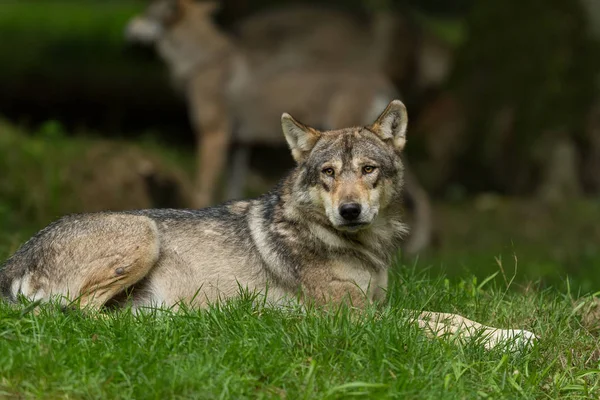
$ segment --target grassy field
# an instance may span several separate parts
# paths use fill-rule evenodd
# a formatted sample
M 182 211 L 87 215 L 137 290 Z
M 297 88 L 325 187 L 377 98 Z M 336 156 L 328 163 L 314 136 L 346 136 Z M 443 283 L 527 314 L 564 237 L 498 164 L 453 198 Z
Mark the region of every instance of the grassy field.
M 416 260 L 395 263 L 392 269 L 392 282 L 386 303 L 357 317 L 345 308 L 328 313 L 321 310 L 265 309 L 246 298 L 204 311 L 186 311 L 135 316 L 128 312 L 115 312 L 98 319 L 76 311 L 65 312 L 52 305 L 37 307 L 0 303 L 0 398 L 347 398 L 351 396 L 371 398 L 600 398 L 600 324 L 598 230 L 599 205 L 586 201 L 574 207 L 544 209 L 506 199 L 489 199 L 437 206 L 441 239 L 438 249 Z M 29 133 L 0 122 L 0 261 L 8 256 L 35 231 L 62 214 L 101 206 L 112 199 L 96 195 L 86 197 L 86 184 L 112 172 L 92 170 L 113 163 L 103 151 L 109 143 L 83 135 L 75 139 L 64 136 L 55 122 Z M 440 340 L 431 340 L 405 320 L 401 310 L 406 308 L 459 313 L 491 326 L 529 329 L 541 338 L 536 347 L 526 352 L 486 351 L 477 343 L 453 344 Z M 167 171 L 178 169 L 184 176 L 190 175 L 191 155 L 150 142 L 134 145 L 124 142 L 110 144 L 110 156 L 132 167 L 140 156 Z M 131 176 L 115 176 L 127 186 L 103 186 L 103 192 L 127 191 L 129 204 L 146 200 L 133 198 L 135 182 Z M 132 146 L 141 151 L 134 156 L 124 150 Z
M 575 301 L 567 294 L 553 290 L 540 291 L 535 288 L 519 293 L 489 284 L 473 285 L 471 280 L 453 283 L 407 268 L 396 268 L 395 282 L 386 305 L 356 318 L 345 308 L 328 314 L 321 310 L 269 309 L 254 305 L 249 297 L 204 311 L 190 311 L 134 316 L 128 312 L 110 314 L 105 318 L 92 318 L 79 312 L 61 312 L 57 307 L 43 306 L 36 315 L 29 307 L 0 305 L 0 396 L 26 398 L 277 398 L 347 398 L 351 396 L 370 398 L 593 398 L 600 396 L 600 349 L 596 329 L 580 313 L 589 309 L 591 298 Z M 427 338 L 416 328 L 405 321 L 399 310 L 406 307 L 459 312 L 491 325 L 528 328 L 542 338 L 532 351 L 510 353 L 500 349 L 485 352 L 477 343 L 457 345 Z

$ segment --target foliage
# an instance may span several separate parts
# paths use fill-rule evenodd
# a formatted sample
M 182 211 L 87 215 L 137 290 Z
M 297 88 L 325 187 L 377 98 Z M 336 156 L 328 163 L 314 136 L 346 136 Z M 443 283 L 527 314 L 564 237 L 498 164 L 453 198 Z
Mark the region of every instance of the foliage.
M 144 8 L 144 2 L 130 0 L 88 1 L 27 1 L 7 0 L 0 5 L 0 65 L 0 108 L 13 119 L 25 118 L 37 123 L 46 119 L 58 119 L 71 126 L 100 127 L 109 135 L 114 129 L 122 132 L 133 125 L 138 131 L 153 125 L 178 122 L 185 130 L 187 121 L 184 105 L 169 85 L 165 69 L 152 53 L 152 49 L 137 49 L 126 44 L 124 32 L 127 21 Z M 162 111 L 148 115 L 148 109 Z
M 501 268 L 507 276 L 517 274 L 516 281 L 526 285 L 530 282 L 538 282 L 544 287 L 563 285 L 569 277 L 574 291 L 584 293 L 595 292 L 600 284 L 600 226 L 596 222 L 600 217 L 600 203 L 596 199 L 572 201 L 558 206 L 543 205 L 538 201 L 483 195 L 476 198 L 435 205 L 435 226 L 439 234 L 439 242 L 434 250 L 423 254 L 419 260 L 420 264 L 430 265 L 454 277 L 472 274 L 481 279 Z
M 32 2 L 9 1 L 3 2 L 0 14 L 0 33 L 3 38 L 0 49 L 6 59 L 3 70 L 3 76 L 12 72 L 16 74 L 23 70 L 44 73 L 51 71 L 63 77 L 79 69 L 84 63 L 93 70 L 99 67 L 98 63 L 120 70 L 130 64 L 122 56 L 122 51 L 125 25 L 128 19 L 142 8 L 142 4 L 138 2 L 126 2 L 114 1 L 104 2 L 100 7 L 98 3 L 78 1 Z M 43 62 L 43 60 L 52 60 L 52 65 Z M 15 42 L 21 45 L 15 47 Z
M 490 187 L 483 189 L 497 189 L 507 192 L 529 192 L 534 189 L 540 166 L 539 152 L 543 152 L 544 141 L 555 135 L 565 134 L 580 142 L 586 118 L 597 93 L 596 74 L 600 67 L 600 45 L 590 37 L 581 3 L 577 1 L 549 0 L 509 0 L 501 2 L 476 2 L 467 20 L 467 40 L 459 55 L 453 85 L 464 97 L 471 120 L 471 134 L 464 148 L 463 159 L 470 160 L 462 171 L 464 179 L 475 185 L 490 182 Z M 505 132 L 495 132 L 495 120 L 506 126 Z M 501 112 L 506 112 L 502 122 Z

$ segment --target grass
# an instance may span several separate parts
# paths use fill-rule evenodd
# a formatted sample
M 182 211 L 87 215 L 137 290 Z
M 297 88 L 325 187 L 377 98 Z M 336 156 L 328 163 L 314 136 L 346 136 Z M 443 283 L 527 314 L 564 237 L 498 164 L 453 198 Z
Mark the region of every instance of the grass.
M 154 313 L 136 316 L 126 311 L 112 312 L 99 319 L 78 311 L 65 312 L 55 305 L 10 305 L 0 301 L 0 398 L 349 398 L 600 398 L 600 302 L 597 291 L 596 266 L 599 261 L 597 235 L 598 206 L 591 202 L 561 209 L 538 210 L 538 216 L 503 200 L 481 208 L 478 202 L 438 206 L 443 239 L 437 252 L 407 265 L 395 263 L 387 302 L 358 316 L 346 308 L 328 313 L 322 310 L 272 309 L 259 306 L 248 296 L 204 310 Z M 0 261 L 6 258 L 34 232 L 59 215 L 78 209 L 76 180 L 67 172 L 94 166 L 85 153 L 102 142 L 92 137 L 68 138 L 54 122 L 30 134 L 5 123 L 0 123 Z M 499 349 L 486 351 L 476 343 L 455 344 L 426 338 L 416 327 L 406 322 L 402 308 L 459 313 L 477 321 L 496 327 L 525 328 L 542 338 L 533 350 L 516 354 Z M 192 158 L 151 142 L 136 146 L 189 173 Z M 546 278 L 550 273 L 563 278 L 553 281 Z M 118 141 L 117 148 L 133 145 Z M 555 258 L 552 253 L 566 245 Z
M 436 227 L 440 232 L 440 242 L 437 249 L 424 255 L 419 262 L 426 265 L 441 266 L 448 275 L 455 277 L 473 274 L 481 279 L 499 270 L 499 263 L 511 274 L 516 270 L 518 281 L 540 281 L 542 287 L 565 285 L 567 277 L 571 279 L 572 289 L 583 293 L 596 291 L 600 285 L 600 227 L 597 222 L 600 217 L 600 202 L 596 199 L 573 199 L 559 205 L 546 205 L 533 199 L 521 199 L 485 196 L 453 203 L 436 204 Z
M 58 121 L 50 121 L 31 131 L 26 131 L 0 119 L 0 197 L 0 224 L 4 229 L 0 230 L 0 241 L 22 240 L 61 215 L 68 213 L 98 210 L 110 207 L 112 191 L 120 190 L 125 192 L 119 202 L 121 206 L 143 207 L 143 193 L 135 193 L 135 184 L 142 180 L 135 172 L 136 164 L 149 163 L 163 175 L 180 174 L 188 184 L 194 163 L 193 155 L 165 147 L 150 137 L 134 144 L 123 140 L 104 140 L 90 132 L 80 132 L 75 138 L 67 136 Z M 103 190 L 89 192 L 94 186 Z M 113 186 L 121 180 L 121 189 Z M 110 175 L 110 179 L 101 179 Z
M 600 394 L 600 349 L 596 331 L 583 325 L 570 297 L 554 290 L 514 292 L 490 283 L 473 287 L 469 282 L 451 283 L 411 268 L 404 268 L 394 272 L 395 282 L 386 305 L 356 317 L 346 307 L 330 313 L 320 310 L 272 309 L 253 304 L 250 296 L 202 311 L 183 310 L 178 313 L 152 313 L 136 316 L 126 311 L 109 314 L 104 318 L 93 318 L 77 311 L 64 312 L 52 305 L 42 306 L 37 314 L 27 307 L 0 304 L 0 396 L 24 398 L 285 398 L 347 398 L 351 396 L 371 398 L 597 398 Z M 484 351 L 476 342 L 459 345 L 428 339 L 402 317 L 401 308 L 420 308 L 463 313 L 474 319 L 496 326 L 529 328 L 543 339 L 529 352 L 512 353 L 501 350 Z

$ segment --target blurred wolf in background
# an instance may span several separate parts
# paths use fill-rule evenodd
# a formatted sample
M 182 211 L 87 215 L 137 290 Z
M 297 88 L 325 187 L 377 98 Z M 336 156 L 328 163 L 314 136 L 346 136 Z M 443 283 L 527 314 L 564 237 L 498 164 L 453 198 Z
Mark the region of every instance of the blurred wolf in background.
M 369 123 L 384 105 L 397 96 L 395 88 L 381 72 L 382 47 L 386 47 L 385 41 L 376 41 L 370 26 L 363 26 L 343 14 L 324 9 L 299 7 L 281 10 L 252 19 L 239 27 L 240 38 L 236 40 L 217 26 L 212 17 L 218 7 L 217 3 L 188 0 L 156 0 L 140 15 L 133 18 L 127 26 L 126 35 L 129 41 L 155 45 L 159 54 L 167 64 L 175 84 L 184 92 L 197 139 L 198 166 L 194 207 L 202 207 L 213 203 L 217 188 L 218 178 L 226 166 L 229 148 L 233 146 L 235 150 L 229 166 L 227 198 L 241 198 L 249 164 L 249 148 L 255 144 L 281 145 L 282 139 L 276 121 L 281 112 L 288 111 L 312 126 L 322 129 L 335 129 L 347 126 L 359 126 Z M 416 253 L 428 245 L 431 235 L 431 213 L 428 196 L 411 173 L 407 172 L 407 194 L 413 206 L 412 233 L 404 248 L 407 253 Z
M 231 201 L 220 206 L 197 210 L 174 210 L 162 209 L 73 215 L 62 218 L 41 231 L 21 247 L 0 269 L 0 293 L 14 302 L 20 296 L 45 301 L 55 298 L 65 301 L 78 300 L 80 306 L 98 309 L 111 300 L 117 307 L 131 303 L 135 310 L 147 307 L 177 307 L 182 303 L 197 307 L 238 296 L 241 288 L 267 297 L 268 304 L 282 304 L 289 300 L 322 305 L 347 303 L 358 308 L 385 298 L 390 264 L 407 229 L 402 217 L 402 195 L 404 169 L 400 155 L 406 144 L 407 113 L 403 104 L 397 100 L 390 103 L 370 126 L 321 131 L 297 121 L 287 113 L 281 117 L 283 132 L 297 167 L 270 192 L 254 200 Z M 476 335 L 488 349 L 500 343 L 527 344 L 536 337 L 525 330 L 506 330 L 487 327 L 453 314 L 422 312 L 412 317 L 428 334 L 463 339 Z

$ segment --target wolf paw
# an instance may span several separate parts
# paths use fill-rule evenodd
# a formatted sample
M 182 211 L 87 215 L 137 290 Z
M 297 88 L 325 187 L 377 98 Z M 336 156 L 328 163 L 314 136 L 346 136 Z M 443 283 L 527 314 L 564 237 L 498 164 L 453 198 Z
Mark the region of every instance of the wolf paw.
M 515 329 L 497 329 L 499 330 L 492 331 L 485 341 L 484 344 L 485 348 L 489 350 L 498 346 L 505 346 L 510 351 L 519 351 L 526 350 L 534 346 L 539 339 L 535 334 L 527 330 Z

